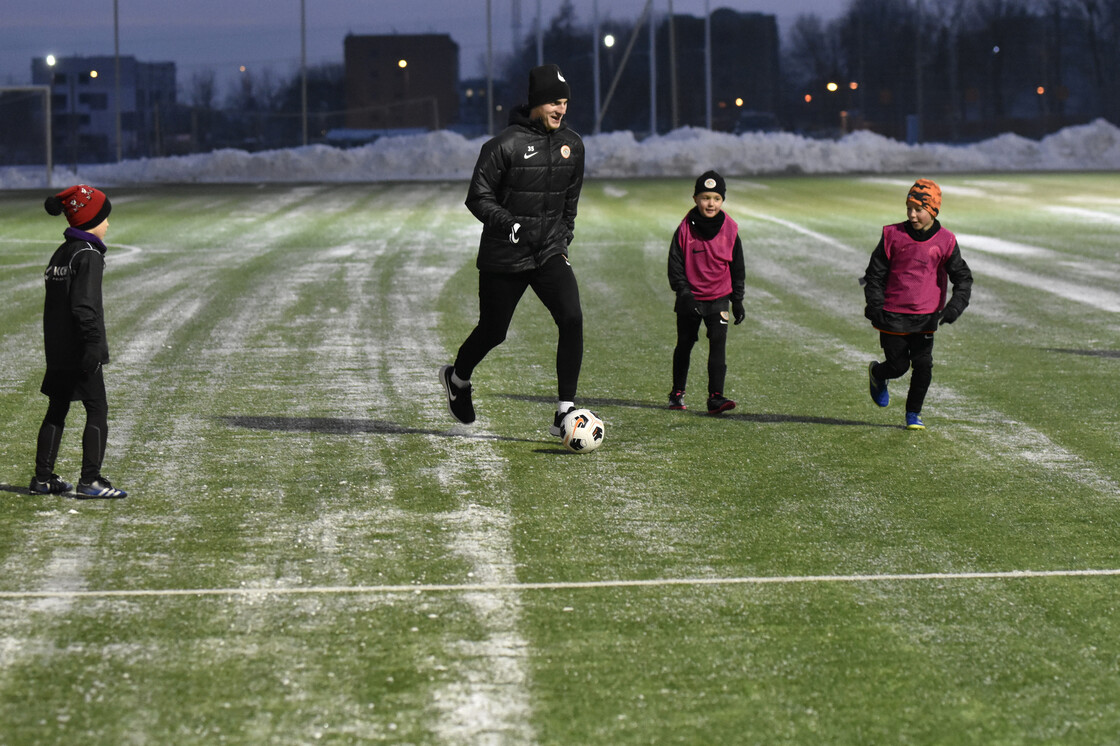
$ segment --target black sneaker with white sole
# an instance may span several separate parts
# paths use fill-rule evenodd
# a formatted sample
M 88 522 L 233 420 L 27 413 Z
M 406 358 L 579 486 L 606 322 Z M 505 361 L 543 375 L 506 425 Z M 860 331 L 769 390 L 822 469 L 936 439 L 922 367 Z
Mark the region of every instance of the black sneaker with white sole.
M 464 424 L 469 424 L 475 422 L 475 413 L 471 393 L 471 385 L 468 380 L 464 386 L 458 386 L 450 379 L 454 370 L 454 365 L 443 365 L 439 371 L 439 378 L 446 392 L 449 412 L 455 419 Z
M 559 410 L 555 412 L 553 423 L 549 429 L 550 434 L 557 437 L 562 437 L 562 430 L 561 426 L 564 418 L 571 412 L 575 410 L 574 406 L 567 408 L 562 414 Z

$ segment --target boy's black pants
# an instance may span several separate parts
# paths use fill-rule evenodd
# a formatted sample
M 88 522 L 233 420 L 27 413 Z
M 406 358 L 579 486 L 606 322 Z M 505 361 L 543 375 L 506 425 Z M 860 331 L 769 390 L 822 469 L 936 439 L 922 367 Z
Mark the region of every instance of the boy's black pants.
M 504 341 L 516 307 L 527 288 L 531 288 L 551 314 L 558 328 L 556 367 L 559 401 L 575 401 L 583 353 L 582 314 L 578 286 L 573 270 L 565 257 L 558 254 L 538 269 L 515 273 L 479 272 L 479 322 L 459 349 L 455 362 L 455 371 L 460 378 L 469 379 L 474 369 L 490 351 Z
M 108 408 L 106 399 L 88 399 L 82 401 L 87 417 L 82 439 L 82 456 L 81 482 L 90 482 L 99 476 L 106 448 L 108 428 L 107 417 Z M 70 399 L 52 397 L 49 401 L 48 409 L 38 435 L 35 466 L 36 478 L 42 481 L 47 480 L 53 473 L 70 404 Z
M 883 380 L 900 378 L 913 366 L 906 404 L 906 411 L 920 413 L 932 378 L 934 334 L 919 333 L 900 335 L 880 332 L 880 343 L 886 358 L 885 362 L 876 364 L 872 369 L 872 375 Z
M 726 312 L 727 305 L 725 300 L 723 303 L 703 304 L 708 313 L 701 317 L 692 312 L 677 313 L 677 342 L 673 354 L 673 391 L 685 391 L 690 364 L 690 358 L 693 347 L 698 340 L 698 331 L 702 322 L 706 325 L 709 350 L 707 367 L 708 373 L 708 394 L 724 393 L 726 373 L 726 343 L 728 327 Z M 723 310 L 713 310 L 721 306 Z

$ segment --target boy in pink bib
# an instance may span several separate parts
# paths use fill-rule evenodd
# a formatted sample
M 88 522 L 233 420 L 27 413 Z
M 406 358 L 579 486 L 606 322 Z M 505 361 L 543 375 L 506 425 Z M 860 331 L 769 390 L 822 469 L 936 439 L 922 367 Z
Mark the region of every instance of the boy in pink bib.
M 953 323 L 968 306 L 973 282 L 971 271 L 961 255 L 955 236 L 941 225 L 937 218 L 941 205 L 941 188 L 931 180 L 919 178 L 909 190 L 906 201 L 907 221 L 883 227 L 880 241 L 873 253 L 863 279 L 866 304 L 865 315 L 880 333 L 880 343 L 886 358 L 885 362 L 872 361 L 869 366 L 869 387 L 872 400 L 880 407 L 886 407 L 890 400 L 887 381 L 902 376 L 913 368 L 906 404 L 906 428 L 912 430 L 926 429 L 920 414 L 932 378 L 934 333 L 940 325 Z M 953 288 L 951 299 L 946 302 L 950 282 Z
M 673 388 L 669 396 L 669 408 L 685 410 L 684 396 L 692 349 L 697 340 L 700 323 L 706 324 L 709 343 L 707 411 L 713 415 L 735 408 L 736 403 L 724 396 L 726 371 L 726 342 L 730 303 L 736 325 L 744 321 L 745 263 L 737 223 L 721 209 L 727 192 L 725 181 L 716 171 L 707 171 L 696 180 L 694 191 L 695 208 L 689 211 L 674 234 L 670 247 L 668 261 L 669 285 L 676 294 L 677 340 L 673 355 Z

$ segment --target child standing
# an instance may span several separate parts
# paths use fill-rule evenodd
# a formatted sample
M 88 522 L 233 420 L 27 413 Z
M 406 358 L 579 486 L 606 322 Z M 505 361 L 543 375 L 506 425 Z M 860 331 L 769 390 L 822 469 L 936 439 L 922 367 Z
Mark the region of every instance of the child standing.
M 38 435 L 34 478 L 30 481 L 30 491 L 35 494 L 58 494 L 73 489 L 53 472 L 71 401 L 82 401 L 87 417 L 82 439 L 82 468 L 76 491 L 81 498 L 123 498 L 127 493 L 114 487 L 100 472 L 107 443 L 107 399 L 102 368 L 109 360 L 102 301 L 102 280 L 106 247 L 103 241 L 109 226 L 110 201 L 103 192 L 87 185 L 76 185 L 46 199 L 44 205 L 50 215 L 65 214 L 70 226 L 64 232 L 65 241 L 54 253 L 44 274 L 46 287 L 43 324 L 47 367 L 40 391 L 49 398 L 48 409 Z
M 929 179 L 918 179 L 910 189 L 906 199 L 907 221 L 883 227 L 881 240 L 871 256 L 864 278 L 865 315 L 879 332 L 886 362 L 872 361 L 869 366 L 869 387 L 872 400 L 882 408 L 889 404 L 888 380 L 900 377 L 913 367 L 906 404 L 906 428 L 921 431 L 925 426 L 920 416 L 925 396 L 932 379 L 934 333 L 940 324 L 952 324 L 968 306 L 973 282 L 971 271 L 962 257 L 954 235 L 942 227 L 937 218 L 941 205 L 941 188 Z M 952 297 L 945 303 L 949 282 L 953 285 Z
M 716 171 L 707 171 L 696 180 L 693 198 L 696 206 L 689 211 L 674 234 L 668 255 L 668 281 L 677 298 L 675 303 L 677 340 L 673 355 L 673 387 L 669 397 L 669 409 L 685 410 L 684 397 L 692 349 L 697 340 L 700 323 L 705 323 L 709 342 L 707 411 L 713 415 L 735 408 L 736 403 L 723 395 L 726 375 L 726 345 L 729 300 L 736 325 L 744 321 L 745 269 L 744 254 L 736 222 L 722 210 L 726 192 L 725 181 Z

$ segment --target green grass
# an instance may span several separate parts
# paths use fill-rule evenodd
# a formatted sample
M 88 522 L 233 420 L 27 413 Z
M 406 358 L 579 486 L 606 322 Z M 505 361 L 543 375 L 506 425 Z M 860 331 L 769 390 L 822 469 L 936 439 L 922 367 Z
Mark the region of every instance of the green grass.
M 687 413 L 666 410 L 674 329 L 665 265 L 669 236 L 689 206 L 691 180 L 595 181 L 586 186 L 571 254 L 584 303 L 586 350 L 579 398 L 607 421 L 606 445 L 589 456 L 567 455 L 547 433 L 555 395 L 553 322 L 530 293 L 520 305 L 508 338 L 475 372 L 476 425 L 451 422 L 435 375 L 477 320 L 476 222 L 462 206 L 465 184 L 188 186 L 114 190 L 105 290 L 110 343 L 110 445 L 104 472 L 131 495 L 114 503 L 27 495 L 40 418 L 42 270 L 63 226 L 42 212 L 40 193 L 0 192 L 0 330 L 0 744 L 592 743 L 1103 744 L 1120 732 L 1120 575 L 1038 574 L 1118 569 L 1120 298 L 1120 185 L 1112 174 L 946 175 L 943 218 L 975 271 L 974 302 L 958 323 L 939 332 L 924 433 L 902 429 L 903 378 L 888 409 L 874 407 L 866 392 L 866 362 L 880 354 L 857 285 L 882 224 L 901 220 L 908 177 L 730 179 L 727 210 L 739 223 L 747 253 L 747 322 L 730 330 L 728 392 L 740 406 L 720 419 L 703 415 L 706 340 L 694 350 Z M 66 480 L 77 477 L 82 410 L 75 404 L 57 469 Z

